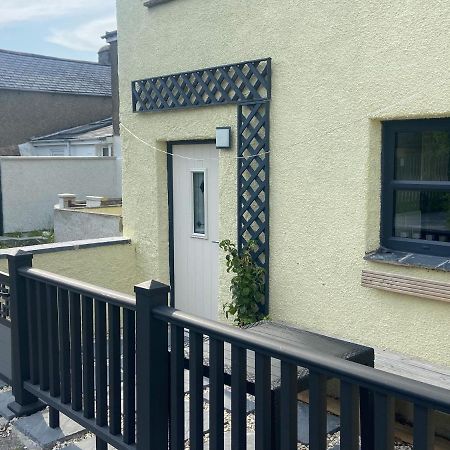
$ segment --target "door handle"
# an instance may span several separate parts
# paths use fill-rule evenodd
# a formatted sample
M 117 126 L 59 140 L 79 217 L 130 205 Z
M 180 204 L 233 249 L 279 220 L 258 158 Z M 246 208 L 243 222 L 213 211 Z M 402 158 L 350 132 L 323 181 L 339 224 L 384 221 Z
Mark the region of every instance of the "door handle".
M 219 244 L 219 241 L 215 241 L 213 240 L 210 242 L 214 243 Z

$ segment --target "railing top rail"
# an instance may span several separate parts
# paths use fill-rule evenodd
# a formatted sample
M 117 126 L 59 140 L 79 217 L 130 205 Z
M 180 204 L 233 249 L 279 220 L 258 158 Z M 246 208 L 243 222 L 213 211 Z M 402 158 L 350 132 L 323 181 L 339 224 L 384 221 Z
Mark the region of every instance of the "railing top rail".
M 300 346 L 295 346 L 279 339 L 269 338 L 241 329 L 192 315 L 167 306 L 163 306 L 153 309 L 154 315 L 160 320 L 190 329 L 250 350 L 300 366 L 316 370 L 328 376 L 334 377 L 360 385 L 388 395 L 393 395 L 417 403 L 423 404 L 428 407 L 450 413 L 450 390 L 431 385 L 404 377 L 379 370 L 333 356 L 321 354 Z
M 9 284 L 10 280 L 9 274 L 5 272 L 1 271 L 0 272 L 0 283 L 3 284 Z
M 59 288 L 66 289 L 84 296 L 91 297 L 104 302 L 109 303 L 132 310 L 136 310 L 136 302 L 133 296 L 122 293 L 112 290 L 104 288 L 88 283 L 42 270 L 29 267 L 19 268 L 19 273 L 26 278 L 52 285 Z

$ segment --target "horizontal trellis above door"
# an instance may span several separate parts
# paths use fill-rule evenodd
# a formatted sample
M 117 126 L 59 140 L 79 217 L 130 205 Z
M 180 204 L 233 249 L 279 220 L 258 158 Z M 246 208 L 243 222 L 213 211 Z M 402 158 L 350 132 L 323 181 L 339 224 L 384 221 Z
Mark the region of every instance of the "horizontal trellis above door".
M 271 58 L 261 59 L 138 80 L 131 82 L 133 112 L 154 112 L 230 104 L 238 104 L 238 146 L 237 151 L 238 159 L 237 202 L 238 206 L 237 235 L 238 247 L 241 251 L 251 239 L 257 242 L 258 248 L 254 254 L 255 261 L 266 270 L 265 292 L 266 296 L 264 312 L 268 313 L 269 273 L 269 104 L 271 96 Z
M 271 62 L 270 58 L 191 71 L 139 80 L 132 82 L 132 90 L 133 112 L 145 112 L 225 104 L 266 100 L 270 99 L 271 92 Z

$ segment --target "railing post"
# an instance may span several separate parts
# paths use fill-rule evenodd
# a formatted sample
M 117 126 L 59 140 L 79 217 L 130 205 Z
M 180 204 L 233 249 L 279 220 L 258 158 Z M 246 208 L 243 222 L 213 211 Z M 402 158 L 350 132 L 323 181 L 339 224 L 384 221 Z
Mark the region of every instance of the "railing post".
M 154 318 L 152 311 L 155 307 L 168 305 L 168 294 L 171 288 L 154 280 L 135 286 L 136 302 L 136 360 L 137 416 L 137 450 L 167 450 L 168 446 L 169 394 L 169 364 L 168 341 L 168 324 Z
M 11 336 L 12 374 L 12 390 L 15 401 L 8 404 L 8 408 L 17 416 L 24 416 L 32 414 L 44 408 L 45 404 L 36 397 L 24 389 L 24 381 L 28 379 L 30 374 L 29 355 L 26 280 L 19 273 L 19 269 L 23 267 L 31 267 L 33 255 L 30 253 L 26 253 L 18 251 L 15 255 L 8 255 L 8 262 L 10 282 L 10 302 Z

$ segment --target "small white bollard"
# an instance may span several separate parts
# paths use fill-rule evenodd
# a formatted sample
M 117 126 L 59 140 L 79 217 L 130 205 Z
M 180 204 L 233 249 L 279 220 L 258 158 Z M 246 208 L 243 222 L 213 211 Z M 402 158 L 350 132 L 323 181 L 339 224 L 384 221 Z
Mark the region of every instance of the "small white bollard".
M 101 207 L 101 203 L 103 199 L 103 197 L 99 196 L 86 196 L 86 207 L 89 208 L 96 208 Z
M 70 208 L 72 202 L 76 199 L 76 195 L 67 193 L 62 193 L 64 194 L 58 194 L 59 200 L 59 208 Z

